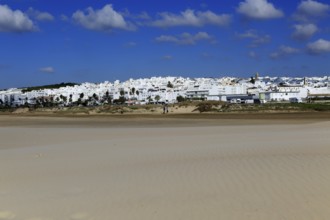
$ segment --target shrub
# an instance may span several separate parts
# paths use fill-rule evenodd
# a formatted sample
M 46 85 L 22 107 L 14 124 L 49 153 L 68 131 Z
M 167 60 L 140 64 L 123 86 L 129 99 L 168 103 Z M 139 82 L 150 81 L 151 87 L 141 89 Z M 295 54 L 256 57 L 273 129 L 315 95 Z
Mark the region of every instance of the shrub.
M 218 107 L 221 103 L 222 105 L 222 102 L 212 101 L 203 101 L 205 102 L 201 102 L 196 105 L 197 108 L 193 111 L 199 111 L 200 113 L 205 112 L 213 111 L 217 111 L 219 110 L 214 107 Z
M 186 99 L 182 96 L 181 95 L 177 96 L 176 100 L 177 98 L 177 102 L 184 102 L 185 100 Z

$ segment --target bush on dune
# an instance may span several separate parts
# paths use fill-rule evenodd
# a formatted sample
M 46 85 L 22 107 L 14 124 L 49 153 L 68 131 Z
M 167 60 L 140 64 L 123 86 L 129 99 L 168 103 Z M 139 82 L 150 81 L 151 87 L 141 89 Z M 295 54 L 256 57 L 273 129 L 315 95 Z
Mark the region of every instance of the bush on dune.
M 192 111 L 199 111 L 200 113 L 205 112 L 217 111 L 219 110 L 219 106 L 222 106 L 223 104 L 223 102 L 215 101 L 204 101 L 199 103 L 195 106 L 198 107 Z

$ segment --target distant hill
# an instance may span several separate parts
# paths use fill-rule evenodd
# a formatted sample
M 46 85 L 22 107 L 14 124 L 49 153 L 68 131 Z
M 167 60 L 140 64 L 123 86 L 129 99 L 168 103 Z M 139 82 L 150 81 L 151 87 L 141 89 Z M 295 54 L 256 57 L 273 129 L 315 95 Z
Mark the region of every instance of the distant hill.
M 32 91 L 36 90 L 51 89 L 57 89 L 63 87 L 68 87 L 66 86 L 72 87 L 76 85 L 80 85 L 76 83 L 59 83 L 61 84 L 56 84 L 48 85 L 38 86 L 23 88 L 22 91 L 23 93 Z

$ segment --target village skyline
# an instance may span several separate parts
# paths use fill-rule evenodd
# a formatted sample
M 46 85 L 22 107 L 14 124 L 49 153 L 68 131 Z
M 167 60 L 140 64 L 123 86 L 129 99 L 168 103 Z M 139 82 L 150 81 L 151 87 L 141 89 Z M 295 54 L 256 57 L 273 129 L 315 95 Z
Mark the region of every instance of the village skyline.
M 83 105 L 86 106 L 95 106 L 107 104 L 146 104 L 173 103 L 180 102 L 184 100 L 198 100 L 221 101 L 234 103 L 277 102 L 287 102 L 294 99 L 298 102 L 304 102 L 316 97 L 328 97 L 330 90 L 329 76 L 317 77 L 260 77 L 258 73 L 250 78 L 246 79 L 230 77 L 216 78 L 189 78 L 168 76 L 166 77 L 157 77 L 134 79 L 130 79 L 126 81 L 122 81 L 117 80 L 113 82 L 106 81 L 102 83 L 62 84 L 51 86 L 20 89 L 13 88 L 8 90 L 0 91 L 0 105 L 5 106 L 17 107 L 30 105 L 44 107 L 56 105 L 63 106 Z
M 0 40 L 1 44 L 0 57 L 0 88 L 20 87 L 53 84 L 63 82 L 98 82 L 150 77 L 172 75 L 187 77 L 219 77 L 230 76 L 247 78 L 259 71 L 262 75 L 277 76 L 318 76 L 327 75 L 330 66 L 328 61 L 330 52 L 330 28 L 329 21 L 330 3 L 325 0 L 226 0 L 218 1 L 212 0 L 190 1 L 163 1 L 141 0 L 138 4 L 132 0 L 72 0 L 64 4 L 54 0 L 43 1 L 39 0 L 0 0 Z

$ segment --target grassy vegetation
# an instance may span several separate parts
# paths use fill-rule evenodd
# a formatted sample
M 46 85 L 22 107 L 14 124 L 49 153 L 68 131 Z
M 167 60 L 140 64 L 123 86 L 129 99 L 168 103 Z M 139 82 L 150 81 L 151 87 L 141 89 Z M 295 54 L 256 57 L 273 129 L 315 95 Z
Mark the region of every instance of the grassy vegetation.
M 224 102 L 214 101 L 186 101 L 184 102 L 169 105 L 174 110 L 174 114 L 179 108 L 187 108 L 194 109 L 193 112 L 199 112 L 201 113 L 206 112 L 219 113 L 224 112 L 228 113 L 235 112 L 252 112 L 256 113 L 279 112 L 321 112 L 330 111 L 330 103 L 269 103 L 257 105 L 258 104 L 232 104 Z M 131 106 L 121 105 L 107 105 L 91 107 L 82 106 L 62 107 L 58 107 L 28 108 L 28 112 L 33 114 L 36 113 L 53 113 L 61 115 L 64 114 L 97 114 L 114 114 L 137 113 L 143 113 L 162 112 L 162 105 L 151 104 L 149 105 L 135 105 Z M 21 108 L 15 108 L 0 106 L 0 113 L 8 113 L 15 112 Z
M 273 112 L 280 111 L 278 112 L 284 111 L 288 112 L 301 111 L 330 111 L 330 103 L 275 103 L 259 104 L 261 105 L 255 104 L 233 104 L 224 102 L 214 101 L 185 101 L 180 103 L 175 104 L 175 106 L 180 107 L 194 106 L 197 108 L 193 111 L 199 111 L 200 113 L 205 112 Z
M 330 111 L 330 104 L 328 103 L 309 103 L 307 104 L 296 104 L 296 105 L 301 108 L 299 109 L 306 110 L 323 111 Z
M 23 93 L 37 90 L 48 89 L 57 89 L 63 87 L 68 87 L 66 86 L 72 87 L 79 84 L 74 83 L 59 83 L 61 84 L 56 84 L 40 86 L 30 87 L 22 89 L 22 91 Z
M 266 103 L 268 104 L 256 105 L 247 105 L 227 104 L 223 106 L 220 110 L 220 111 L 225 112 L 235 112 L 239 111 L 246 112 L 257 112 L 278 111 L 330 111 L 330 105 L 326 103 Z
M 11 108 L 6 108 L 0 107 L 0 112 L 3 113 L 9 113 L 13 111 Z
M 225 103 L 217 101 L 205 101 L 201 102 L 198 102 L 196 105 L 197 108 L 193 111 L 199 111 L 200 113 L 205 112 L 213 112 L 211 111 L 215 112 L 219 111 L 219 107 L 220 109 Z

